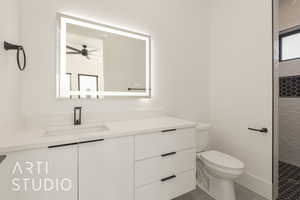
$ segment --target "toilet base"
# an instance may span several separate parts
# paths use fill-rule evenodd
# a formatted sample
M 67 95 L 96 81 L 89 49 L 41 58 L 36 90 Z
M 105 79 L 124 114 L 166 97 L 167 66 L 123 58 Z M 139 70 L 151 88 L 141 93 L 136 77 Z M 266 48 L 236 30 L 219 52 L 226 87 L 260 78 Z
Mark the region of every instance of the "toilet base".
M 197 181 L 197 183 L 198 187 L 208 194 L 210 196 L 217 200 L 236 200 L 235 192 L 234 187 L 234 182 L 230 180 L 219 179 L 212 176 L 207 173 L 206 174 L 209 179 L 209 183 L 208 186 L 205 186 Z

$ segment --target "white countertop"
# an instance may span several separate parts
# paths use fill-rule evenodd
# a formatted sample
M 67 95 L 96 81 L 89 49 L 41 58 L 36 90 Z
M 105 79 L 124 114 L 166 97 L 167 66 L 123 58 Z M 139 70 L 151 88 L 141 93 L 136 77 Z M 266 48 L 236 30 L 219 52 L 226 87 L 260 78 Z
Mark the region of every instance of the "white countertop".
M 11 152 L 27 150 L 38 148 L 44 148 L 50 146 L 71 143 L 75 143 L 85 141 L 118 137 L 130 136 L 135 135 L 144 134 L 161 131 L 161 130 L 168 129 L 193 128 L 197 126 L 197 130 L 204 130 L 208 129 L 211 125 L 206 124 L 191 122 L 176 118 L 163 116 L 161 117 L 138 120 L 134 120 L 114 122 L 109 122 L 103 123 L 109 130 L 98 132 L 79 134 L 60 135 L 50 136 L 46 134 L 46 130 L 41 130 L 37 131 L 29 130 L 14 134 L 1 139 L 0 144 L 0 155 L 6 154 Z

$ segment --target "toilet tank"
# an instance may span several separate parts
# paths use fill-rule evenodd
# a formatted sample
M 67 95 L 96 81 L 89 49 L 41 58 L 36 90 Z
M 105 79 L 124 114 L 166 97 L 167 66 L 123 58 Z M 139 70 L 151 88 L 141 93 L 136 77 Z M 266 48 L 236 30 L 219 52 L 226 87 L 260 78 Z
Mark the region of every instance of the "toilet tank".
M 200 123 L 198 123 L 195 130 L 196 134 L 196 150 L 197 152 L 201 152 L 205 151 L 209 142 L 209 130 L 211 126 L 210 124 Z

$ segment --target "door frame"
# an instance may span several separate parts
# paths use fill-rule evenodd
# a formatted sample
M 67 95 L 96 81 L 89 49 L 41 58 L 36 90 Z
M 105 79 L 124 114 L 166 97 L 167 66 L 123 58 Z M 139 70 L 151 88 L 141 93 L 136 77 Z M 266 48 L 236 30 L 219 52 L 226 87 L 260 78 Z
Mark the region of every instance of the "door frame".
M 272 118 L 273 118 L 272 122 L 273 130 L 272 135 L 273 141 L 272 145 L 273 151 L 273 162 L 272 166 L 273 166 L 272 172 L 273 174 L 272 178 L 273 188 L 273 200 L 276 200 L 278 197 L 278 185 L 279 179 L 278 181 L 279 175 L 278 176 L 279 147 L 279 106 L 278 108 L 279 102 L 279 0 L 272 0 L 272 57 L 273 55 L 272 64 L 272 69 L 273 85 L 273 89 L 272 93 L 273 97 L 273 111 Z

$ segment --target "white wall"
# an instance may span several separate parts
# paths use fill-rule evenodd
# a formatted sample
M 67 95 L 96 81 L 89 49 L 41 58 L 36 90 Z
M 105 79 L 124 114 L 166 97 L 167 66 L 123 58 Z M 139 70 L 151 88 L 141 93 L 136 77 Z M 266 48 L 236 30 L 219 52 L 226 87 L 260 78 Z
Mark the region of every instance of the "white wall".
M 161 1 L 161 6 L 165 6 L 167 11 L 159 10 L 157 12 L 167 13 L 165 17 L 158 14 L 154 14 L 161 17 L 157 22 L 163 25 L 163 29 L 157 31 L 162 33 L 160 41 L 162 48 L 159 49 L 154 46 L 155 51 L 154 60 L 162 60 L 161 65 L 154 69 L 154 75 L 162 79 L 161 87 L 164 104 L 167 110 L 173 115 L 191 120 L 196 120 L 204 122 L 209 122 L 208 116 L 209 112 L 209 71 L 210 65 L 209 60 L 210 38 L 211 8 L 210 1 L 199 0 L 197 1 L 172 1 Z M 171 5 L 177 9 L 169 9 Z M 165 50 L 168 54 L 164 54 Z
M 3 44 L 4 40 L 8 42 L 15 43 L 19 43 L 19 0 L 11 0 L 7 1 L 1 1 L 0 24 L 1 29 L 0 34 L 0 88 L 1 93 L 0 102 L 1 107 L 0 124 L 0 135 L 9 133 L 17 128 L 20 124 L 20 97 L 21 99 L 20 90 L 20 85 L 21 73 L 18 68 L 16 61 L 16 51 L 8 52 L 3 49 Z
M 300 167 L 300 156 L 299 158 L 300 148 L 299 146 L 300 142 L 300 137 L 298 133 L 300 132 L 300 126 L 299 122 L 300 116 L 300 98 L 279 98 L 279 126 L 280 130 L 279 135 L 279 158 L 280 160 Z M 279 0 L 279 15 L 280 29 L 281 31 L 292 27 L 300 25 L 300 1 L 288 0 Z M 281 62 L 279 67 L 280 71 L 280 76 L 289 76 L 300 75 L 300 61 L 298 60 L 289 61 Z
M 21 39 L 28 50 L 28 68 L 24 75 L 22 86 L 22 105 L 24 115 L 28 117 L 58 113 L 71 112 L 74 105 L 82 104 L 85 112 L 100 112 L 127 111 L 139 109 L 166 108 L 169 113 L 186 119 L 208 121 L 208 42 L 207 38 L 209 21 L 208 10 L 208 3 L 203 0 L 190 0 L 189 3 L 184 3 L 180 0 L 130 0 L 126 1 L 118 0 L 87 0 L 83 3 L 78 0 L 65 0 L 55 1 L 27 0 L 21 2 Z M 101 102 L 97 101 L 59 101 L 55 99 L 56 37 L 56 12 L 63 12 L 81 17 L 95 20 L 101 23 L 106 23 L 139 32 L 146 33 L 152 36 L 152 81 L 153 97 L 149 99 L 134 99 L 130 98 L 112 99 L 107 99 Z
M 241 184 L 271 200 L 272 190 L 272 77 L 272 1 L 250 0 L 230 0 L 224 1 L 212 0 L 211 45 L 211 54 L 210 81 L 211 103 L 210 105 L 211 121 L 213 128 L 211 132 L 211 142 L 212 148 L 217 149 L 230 154 L 238 158 L 244 162 L 246 166 L 246 173 L 237 181 Z M 248 127 L 260 128 L 265 127 L 269 128 L 269 133 L 265 135 L 249 131 Z

